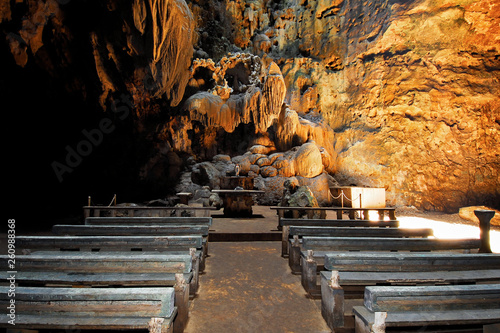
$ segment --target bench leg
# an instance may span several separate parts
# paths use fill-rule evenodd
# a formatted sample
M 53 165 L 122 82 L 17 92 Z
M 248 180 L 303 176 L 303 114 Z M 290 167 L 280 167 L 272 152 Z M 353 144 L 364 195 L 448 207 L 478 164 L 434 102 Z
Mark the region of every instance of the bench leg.
M 149 333 L 173 333 L 173 325 L 170 323 L 165 323 L 164 318 L 151 318 L 150 323 L 149 321 L 148 329 Z
M 332 275 L 336 274 L 337 280 L 336 284 L 331 282 L 333 281 L 322 277 L 321 282 L 321 311 L 322 315 L 326 322 L 329 328 L 333 330 L 340 327 L 344 327 L 344 290 L 338 284 L 338 272 L 332 272 Z
M 298 240 L 298 238 L 294 238 L 290 245 L 289 252 L 289 266 L 292 272 L 292 274 L 301 274 L 301 265 L 300 267 L 301 261 L 301 249 L 300 244 Z
M 198 290 L 199 284 L 200 261 L 200 259 L 196 253 L 196 249 L 192 248 L 194 249 L 190 249 L 190 253 L 192 257 L 192 267 L 193 277 L 190 283 L 190 293 L 193 297 L 194 296 Z
M 357 316 L 355 316 L 355 333 L 371 333 L 371 331 L 369 327 L 362 319 Z
M 173 329 L 175 333 L 179 332 L 183 332 L 188 321 L 189 305 L 190 286 L 186 282 L 182 274 L 176 274 L 176 283 L 174 287 L 175 291 L 175 304 L 177 307 L 177 315 L 174 321 L 174 325 Z
M 301 262 L 302 270 L 301 281 L 302 285 L 308 294 L 312 295 L 316 292 L 317 288 L 317 263 L 312 257 L 308 255 L 309 257 L 301 258 Z
M 289 255 L 288 250 L 289 226 L 283 226 L 282 229 L 282 257 L 285 257 Z

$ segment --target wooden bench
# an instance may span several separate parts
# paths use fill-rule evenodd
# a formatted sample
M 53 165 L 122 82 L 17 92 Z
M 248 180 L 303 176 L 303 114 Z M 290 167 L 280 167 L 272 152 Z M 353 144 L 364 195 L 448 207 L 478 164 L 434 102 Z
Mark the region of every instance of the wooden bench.
M 467 253 L 473 251 L 477 252 L 480 246 L 480 239 L 442 239 L 420 238 L 396 238 L 374 237 L 313 237 L 303 236 L 302 243 L 297 246 L 297 242 L 292 243 L 289 259 L 289 264 L 293 274 L 311 275 L 304 272 L 302 264 L 306 258 L 309 263 L 313 261 L 321 271 L 320 265 L 326 254 L 334 252 L 363 251 L 368 252 L 389 252 L 408 251 L 419 252 L 442 251 L 461 251 Z
M 188 319 L 189 299 L 191 287 L 197 289 L 198 283 L 194 276 L 192 266 L 192 257 L 188 254 L 180 255 L 149 253 L 135 253 L 113 252 L 101 253 L 83 252 L 79 253 L 71 252 L 57 252 L 44 251 L 26 255 L 16 255 L 16 281 L 19 285 L 30 286 L 72 286 L 97 287 L 108 286 L 175 287 L 175 299 L 179 314 L 178 326 L 184 327 Z M 4 255 L 0 257 L 0 263 L 7 268 L 8 256 Z
M 193 224 L 198 225 L 205 225 L 212 226 L 212 217 L 87 217 L 85 220 L 85 225 L 168 225 L 170 224 L 189 225 Z
M 378 211 L 378 220 L 385 220 L 386 212 L 390 220 L 396 220 L 395 213 L 395 208 L 391 207 L 381 208 L 361 208 L 339 207 L 292 207 L 272 206 L 270 209 L 276 210 L 279 218 L 289 217 L 294 218 L 298 218 L 305 214 L 309 219 L 318 214 L 326 218 L 326 211 L 335 211 L 339 220 L 343 219 L 343 213 L 347 212 L 350 220 L 355 220 L 357 215 L 364 220 L 369 220 L 369 211 Z M 290 216 L 286 216 L 288 211 Z
M 177 217 L 184 211 L 200 212 L 204 216 L 210 216 L 210 211 L 217 210 L 217 208 L 213 207 L 185 206 L 166 207 L 162 206 L 83 206 L 84 214 L 84 218 L 91 217 L 109 216 L 113 217 L 118 216 L 122 216 L 133 217 L 139 215 L 143 215 L 165 217 L 171 216 L 175 213 Z
M 129 330 L 146 329 L 153 333 L 173 332 L 173 325 L 177 310 L 174 304 L 174 288 L 70 288 L 48 287 L 16 287 L 15 298 L 8 297 L 9 287 L 0 287 L 0 300 L 3 310 L 14 303 L 13 311 L 9 310 L 9 315 L 0 316 L 0 326 L 4 328 L 27 329 L 76 329 Z M 15 326 L 8 322 L 14 319 Z M 15 299 L 15 303 L 10 302 Z
M 340 252 L 325 255 L 325 271 L 320 272 L 321 289 L 322 315 L 331 329 L 354 325 L 350 309 L 353 305 L 362 305 L 362 300 L 365 287 L 378 284 L 392 285 L 445 284 L 453 284 L 495 282 L 500 282 L 500 255 L 492 254 L 433 253 L 398 252 L 392 253 Z
M 485 284 L 481 285 L 429 286 L 375 286 L 365 288 L 364 306 L 357 306 L 353 308 L 355 319 L 355 333 L 385 332 L 385 327 L 401 329 L 412 327 L 420 327 L 426 331 L 434 331 L 440 327 L 445 327 L 447 332 L 458 331 L 463 333 L 464 329 L 483 331 L 483 325 L 489 324 L 500 323 L 500 284 Z
M 289 230 L 291 226 L 305 226 L 328 227 L 378 227 L 382 228 L 389 227 L 399 227 L 399 221 L 375 221 L 353 220 L 340 220 L 318 219 L 298 219 L 280 218 L 279 223 L 278 229 L 282 229 L 282 256 L 287 258 L 289 251 L 289 245 L 288 245 L 290 234 Z
M 202 266 L 208 254 L 208 244 L 209 226 L 205 225 L 186 225 L 170 224 L 168 225 L 154 225 L 150 226 L 144 225 L 97 225 L 93 226 L 89 225 L 54 225 L 52 228 L 52 232 L 57 235 L 90 236 L 129 236 L 133 235 L 138 236 L 159 236 L 200 235 L 203 237 L 203 246 L 202 244 L 203 253 Z
M 203 255 L 203 240 L 202 236 L 98 236 L 57 236 L 16 236 L 16 247 L 24 253 L 29 253 L 39 251 L 83 251 L 98 252 L 111 251 L 128 252 L 132 251 L 143 252 L 161 252 L 165 254 L 181 254 L 192 253 L 193 263 L 192 265 L 196 280 L 200 272 L 203 272 L 205 263 Z
M 291 246 L 289 243 L 290 239 L 293 241 L 292 246 L 300 246 L 296 243 L 301 241 L 302 237 L 307 236 L 338 237 L 388 237 L 392 238 L 415 237 L 428 237 L 433 235 L 433 230 L 429 228 L 409 229 L 388 227 L 384 228 L 362 227 L 357 227 L 353 228 L 349 227 L 338 227 L 304 226 L 289 226 L 289 234 L 286 247 L 287 253 L 281 255 L 290 254 Z M 282 244 L 282 252 L 286 249 Z

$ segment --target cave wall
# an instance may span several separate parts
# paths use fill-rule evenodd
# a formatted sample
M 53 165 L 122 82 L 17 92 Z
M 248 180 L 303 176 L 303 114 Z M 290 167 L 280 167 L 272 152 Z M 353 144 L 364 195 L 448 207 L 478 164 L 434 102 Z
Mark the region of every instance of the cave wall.
M 201 162 L 221 153 L 239 156 L 261 139 L 281 153 L 314 140 L 323 155 L 323 169 L 341 183 L 385 187 L 389 205 L 413 205 L 423 209 L 453 211 L 467 204 L 500 204 L 500 148 L 496 143 L 500 138 L 500 4 L 494 0 L 418 0 L 414 1 L 290 0 L 190 0 L 79 1 L 75 0 L 1 0 L 0 5 L 0 51 L 3 76 L 0 81 L 10 120 L 9 136 L 21 138 L 19 133 L 27 129 L 25 137 L 46 148 L 37 152 L 42 158 L 22 158 L 22 162 L 40 171 L 28 178 L 27 187 L 44 179 L 42 188 L 56 188 L 60 197 L 81 197 L 81 191 L 102 186 L 101 192 L 111 193 L 117 188 L 126 193 L 164 193 L 171 189 L 191 154 Z M 82 131 L 107 130 L 109 125 L 113 128 L 73 172 L 66 172 L 68 147 L 75 149 L 87 138 Z M 27 148 L 21 145 L 10 148 L 11 156 L 21 156 Z M 13 167 L 12 173 L 21 180 L 25 173 Z M 54 170 L 54 161 L 58 162 L 62 183 Z M 35 96 L 24 104 L 17 101 Z
M 407 204 L 430 210 L 456 211 L 459 207 L 476 202 L 498 205 L 500 192 L 500 148 L 495 144 L 500 134 L 500 107 L 499 90 L 500 4 L 496 1 L 425 1 L 306 1 L 273 2 L 231 1 L 229 7 L 234 19 L 235 44 L 243 48 L 252 48 L 257 53 L 267 52 L 280 63 L 287 87 L 287 103 L 303 117 L 319 115 L 335 132 L 332 142 L 334 149 L 336 178 L 341 182 L 361 185 L 386 187 L 389 205 Z M 270 49 L 259 48 L 257 42 L 262 34 L 266 35 Z

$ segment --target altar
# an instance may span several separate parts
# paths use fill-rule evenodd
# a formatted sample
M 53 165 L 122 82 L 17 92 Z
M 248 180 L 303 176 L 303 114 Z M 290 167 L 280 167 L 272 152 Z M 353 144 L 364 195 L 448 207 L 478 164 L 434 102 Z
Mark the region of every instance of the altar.
M 266 193 L 264 191 L 254 190 L 222 189 L 220 190 L 212 190 L 213 193 L 217 193 L 223 201 L 224 215 L 230 217 L 249 217 L 253 215 L 252 208 L 254 202 L 253 195 Z

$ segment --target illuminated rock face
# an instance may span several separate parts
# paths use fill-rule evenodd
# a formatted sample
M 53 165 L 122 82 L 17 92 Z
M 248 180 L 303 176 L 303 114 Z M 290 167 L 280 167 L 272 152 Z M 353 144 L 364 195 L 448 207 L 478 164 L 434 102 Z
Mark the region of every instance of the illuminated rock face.
M 138 146 L 149 150 L 138 158 L 138 181 L 178 180 L 180 159 L 187 165 L 187 155 L 194 156 L 197 163 L 209 161 L 218 154 L 226 154 L 239 161 L 242 169 L 259 175 L 262 186 L 276 187 L 275 198 L 284 178 L 295 176 L 313 180 L 328 172 L 342 184 L 386 187 L 388 205 L 413 205 L 423 209 L 455 211 L 462 206 L 476 204 L 498 206 L 500 197 L 500 5 L 497 0 L 423 0 L 413 1 L 293 0 L 275 1 L 253 0 L 148 0 L 87 2 L 50 0 L 42 1 L 28 0 L 23 3 L 3 1 L 0 5 L 0 19 L 4 49 L 16 65 L 28 69 L 36 65 L 72 94 L 80 94 L 86 102 L 108 112 L 124 96 L 129 97 L 135 107 L 130 111 L 133 127 L 127 135 L 137 135 Z M 92 22 L 80 19 L 91 13 L 101 18 Z
M 227 11 L 233 16 L 234 42 L 239 47 L 280 59 L 279 63 L 287 86 L 286 102 L 291 110 L 281 130 L 284 134 L 292 127 L 294 112 L 306 119 L 319 119 L 334 131 L 325 150 L 333 162 L 330 170 L 340 182 L 387 188 L 388 203 L 392 205 L 406 204 L 432 210 L 456 211 L 459 207 L 476 202 L 497 205 L 500 201 L 500 148 L 496 143 L 500 137 L 500 28 L 500 4 L 493 0 L 396 1 L 314 1 L 288 1 L 270 6 L 258 1 L 231 1 Z M 272 45 L 268 51 L 252 40 L 265 41 L 264 45 Z M 260 38 L 263 33 L 270 40 Z

